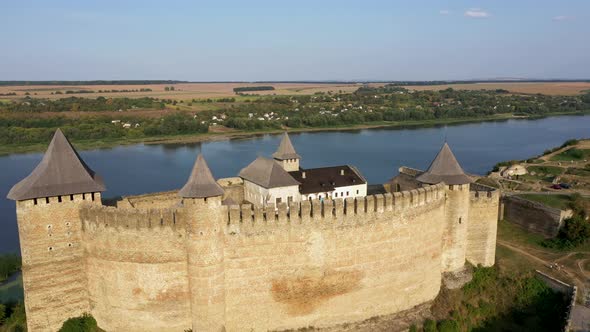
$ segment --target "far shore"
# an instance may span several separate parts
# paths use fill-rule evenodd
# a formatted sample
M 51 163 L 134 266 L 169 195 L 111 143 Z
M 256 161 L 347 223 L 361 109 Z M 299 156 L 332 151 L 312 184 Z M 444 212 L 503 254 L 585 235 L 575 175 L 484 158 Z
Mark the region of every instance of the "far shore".
M 212 141 L 219 141 L 231 139 L 244 139 L 267 134 L 279 134 L 285 131 L 292 133 L 307 132 L 347 131 L 356 130 L 386 128 L 416 128 L 446 125 L 454 125 L 494 121 L 503 121 L 513 119 L 529 119 L 533 120 L 546 117 L 574 115 L 589 115 L 590 111 L 585 112 L 565 113 L 552 113 L 545 116 L 516 116 L 512 114 L 500 114 L 492 116 L 475 118 L 462 118 L 435 120 L 417 121 L 398 121 L 373 123 L 349 126 L 290 128 L 268 130 L 252 131 L 242 131 L 227 129 L 227 131 L 211 132 L 205 134 L 183 135 L 151 137 L 146 137 L 134 139 L 98 140 L 73 141 L 74 146 L 79 150 L 88 150 L 112 148 L 118 146 L 141 144 L 173 144 L 196 143 Z M 41 144 L 11 145 L 0 146 L 0 156 L 14 154 L 43 152 L 47 147 L 48 142 Z

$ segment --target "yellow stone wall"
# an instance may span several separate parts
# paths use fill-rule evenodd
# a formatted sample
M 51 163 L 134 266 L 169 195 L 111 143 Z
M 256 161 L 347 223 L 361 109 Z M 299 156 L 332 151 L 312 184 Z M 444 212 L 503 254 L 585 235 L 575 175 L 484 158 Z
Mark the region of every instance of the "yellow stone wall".
M 499 191 L 495 190 L 493 191 L 470 191 L 470 198 L 469 217 L 466 260 L 475 265 L 491 266 L 494 265 L 495 259 L 496 239 L 498 219 L 500 195 Z
M 464 184 L 462 185 L 450 185 L 446 186 L 445 214 L 445 228 L 443 236 L 443 252 L 442 261 L 443 271 L 448 272 L 458 271 L 463 268 L 465 261 L 467 245 L 467 236 L 469 208 L 470 184 Z
M 100 193 L 42 198 L 17 202 L 17 214 L 22 260 L 23 282 L 25 293 L 25 306 L 29 331 L 54 331 L 60 328 L 64 320 L 89 311 L 86 274 L 87 270 L 84 257 L 84 244 L 82 238 L 82 227 L 79 214 L 80 208 L 87 205 L 100 205 Z
M 452 258 L 458 262 L 461 255 L 472 263 L 493 264 L 495 247 L 495 222 L 497 218 L 498 194 L 470 194 L 467 184 L 455 191 L 441 184 L 392 194 L 333 200 L 293 202 L 288 209 L 285 203 L 263 209 L 249 204 L 229 207 L 221 205 L 221 197 L 202 199 L 186 199 L 172 208 L 148 209 L 149 203 L 156 195 L 131 198 L 116 208 L 103 206 L 89 200 L 33 205 L 32 201 L 17 202 L 21 241 L 29 331 L 55 331 L 66 318 L 90 312 L 105 331 L 183 331 L 191 328 L 196 331 L 295 329 L 308 326 L 326 326 L 357 321 L 401 311 L 434 299 L 439 292 L 446 252 L 460 253 Z M 464 218 L 465 228 L 459 231 L 449 226 L 450 215 Z M 47 235 L 50 223 L 53 235 Z

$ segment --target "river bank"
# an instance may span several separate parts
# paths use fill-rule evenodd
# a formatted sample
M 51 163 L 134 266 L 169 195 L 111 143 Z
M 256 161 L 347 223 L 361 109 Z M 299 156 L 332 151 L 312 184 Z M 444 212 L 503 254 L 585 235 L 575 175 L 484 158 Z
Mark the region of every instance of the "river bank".
M 268 134 L 278 134 L 284 131 L 296 133 L 299 132 L 314 132 L 347 131 L 382 128 L 420 128 L 447 125 L 454 125 L 472 123 L 495 121 L 503 121 L 513 119 L 536 119 L 548 117 L 567 115 L 585 115 L 590 114 L 590 110 L 586 111 L 569 113 L 553 113 L 542 116 L 523 116 L 511 114 L 499 114 L 487 117 L 442 119 L 421 121 L 387 121 L 348 126 L 320 127 L 290 128 L 250 131 L 242 131 L 229 129 L 225 131 L 210 132 L 203 134 L 198 134 L 144 137 L 133 139 L 93 140 L 72 141 L 78 150 L 89 150 L 111 148 L 117 146 L 139 144 L 172 144 L 195 143 L 233 139 L 243 139 Z M 0 156 L 12 154 L 42 152 L 47 148 L 48 143 L 30 144 L 20 144 L 0 146 Z

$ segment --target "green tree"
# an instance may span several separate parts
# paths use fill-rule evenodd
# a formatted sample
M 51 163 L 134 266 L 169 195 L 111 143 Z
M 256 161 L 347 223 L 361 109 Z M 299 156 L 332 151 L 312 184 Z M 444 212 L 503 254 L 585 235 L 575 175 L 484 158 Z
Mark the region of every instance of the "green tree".
M 460 330 L 459 324 L 454 320 L 442 320 L 438 325 L 438 331 L 441 332 L 459 332 Z
M 590 237 L 590 222 L 584 219 L 582 215 L 577 215 L 564 220 L 564 226 L 560 230 L 559 237 L 565 241 L 570 246 L 576 246 L 585 243 Z
M 59 332 L 94 332 L 99 331 L 96 320 L 89 314 L 85 312 L 82 316 L 68 319 L 63 324 Z

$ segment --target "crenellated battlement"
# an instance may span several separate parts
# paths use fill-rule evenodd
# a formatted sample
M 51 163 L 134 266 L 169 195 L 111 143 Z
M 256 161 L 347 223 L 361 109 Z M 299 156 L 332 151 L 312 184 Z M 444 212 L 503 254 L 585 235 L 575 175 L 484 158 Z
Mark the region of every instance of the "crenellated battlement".
M 335 219 L 345 224 L 370 222 L 379 214 L 386 212 L 403 212 L 413 210 L 418 207 L 442 200 L 444 196 L 445 185 L 440 184 L 408 191 L 373 195 L 363 197 L 328 200 L 320 200 L 316 199 L 298 202 L 281 203 L 276 207 L 272 204 L 263 209 L 252 204 L 233 205 L 227 208 L 227 223 L 230 234 L 239 232 L 239 227 L 250 228 L 262 228 L 271 225 L 287 225 L 325 224 L 334 225 Z M 363 215 L 367 218 L 356 218 Z
M 80 217 L 83 226 L 83 230 L 111 228 L 120 229 L 159 229 L 163 228 L 184 229 L 184 222 L 178 218 L 175 210 L 171 209 L 154 209 L 148 210 L 128 208 L 103 206 L 86 206 L 80 209 Z
M 484 200 L 488 201 L 493 200 L 499 200 L 500 196 L 500 192 L 498 189 L 484 185 L 475 183 L 470 184 L 470 201 Z

